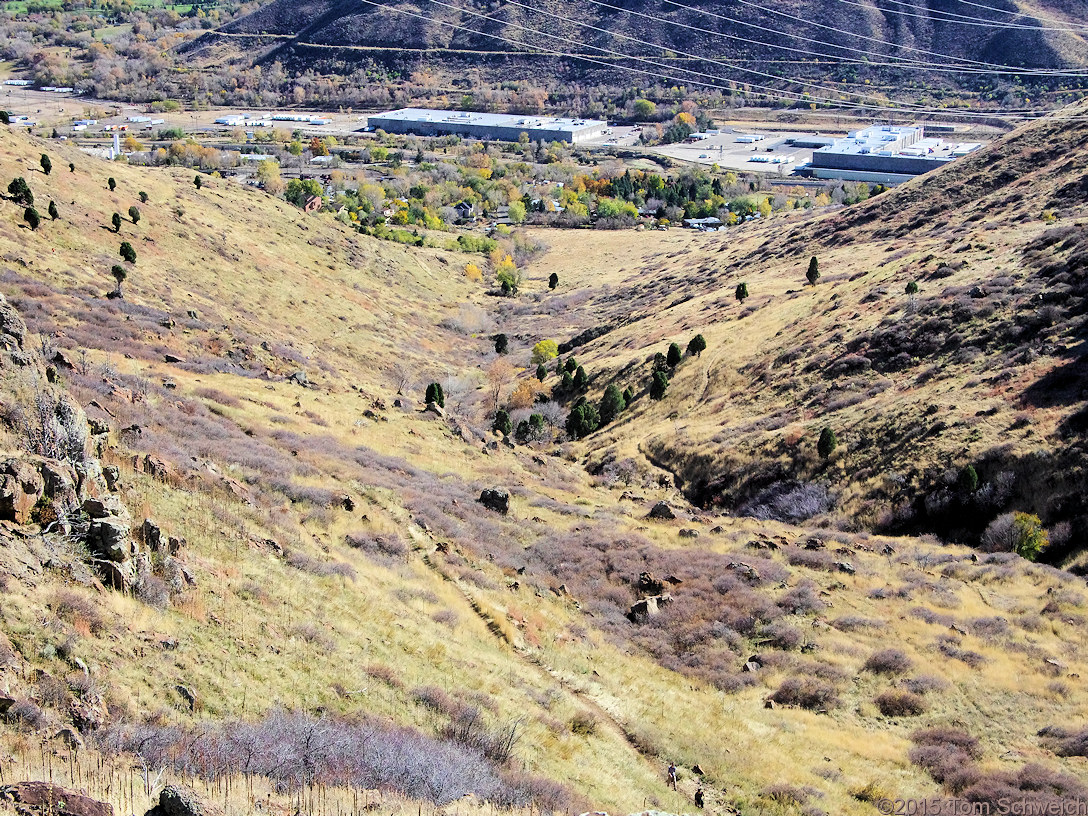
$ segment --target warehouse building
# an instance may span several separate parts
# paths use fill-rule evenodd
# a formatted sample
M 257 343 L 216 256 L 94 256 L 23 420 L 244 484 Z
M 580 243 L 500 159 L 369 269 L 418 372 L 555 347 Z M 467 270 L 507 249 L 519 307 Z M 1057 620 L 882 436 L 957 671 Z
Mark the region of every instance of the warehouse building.
M 938 138 L 926 138 L 922 127 L 874 126 L 848 134 L 847 138 L 838 140 L 813 152 L 809 170 L 816 178 L 852 180 L 888 184 L 897 184 L 941 166 L 980 148 L 982 144 L 946 142 Z
M 470 112 L 407 108 L 368 116 L 368 127 L 392 133 L 428 136 L 455 135 L 488 140 L 516 142 L 524 132 L 533 141 L 561 141 L 574 144 L 605 135 L 608 123 L 599 120 L 540 117 Z

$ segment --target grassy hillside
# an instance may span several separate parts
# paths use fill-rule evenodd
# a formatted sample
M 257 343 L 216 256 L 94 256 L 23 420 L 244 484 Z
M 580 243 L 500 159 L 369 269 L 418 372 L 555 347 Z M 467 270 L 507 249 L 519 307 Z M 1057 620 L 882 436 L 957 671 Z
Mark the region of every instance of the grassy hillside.
M 516 300 L 493 297 L 461 273 L 465 257 L 380 243 L 355 234 L 330 217 L 306 216 L 274 198 L 214 179 L 198 190 L 190 173 L 108 164 L 60 145 L 0 132 L 0 178 L 25 177 L 41 211 L 56 201 L 60 218 L 23 226 L 23 206 L 0 202 L 1 290 L 29 327 L 23 351 L 50 361 L 92 422 L 107 425 L 99 460 L 120 473 L 119 497 L 135 519 L 183 541 L 175 555 L 156 555 L 126 593 L 104 588 L 77 538 L 52 529 L 5 524 L 3 629 L 11 648 L 2 650 L 9 709 L 5 777 L 48 773 L 139 813 L 163 781 L 184 777 L 229 812 L 247 812 L 271 793 L 275 807 L 354 813 L 380 795 L 349 790 L 344 758 L 363 756 L 367 746 L 395 744 L 426 780 L 351 776 L 351 787 L 400 791 L 388 804 L 437 810 L 477 783 L 493 803 L 631 812 L 651 807 L 691 813 L 697 784 L 711 812 L 870 813 L 880 795 L 921 797 L 944 791 L 979 799 L 998 791 L 1079 792 L 1087 779 L 1076 735 L 1085 727 L 1085 599 L 1079 578 L 1005 553 L 980 554 L 935 539 L 887 539 L 866 531 L 857 458 L 873 459 L 879 445 L 862 448 L 867 418 L 936 400 L 933 377 L 899 383 L 872 361 L 864 377 L 893 381 L 834 421 L 846 453 L 821 466 L 812 456 L 813 431 L 830 421 L 824 392 L 801 401 L 801 377 L 775 388 L 773 361 L 804 332 L 828 355 L 902 307 L 907 262 L 922 268 L 913 248 L 882 268 L 875 243 L 845 245 L 844 223 L 854 236 L 890 225 L 860 223 L 874 209 L 901 201 L 896 219 L 922 208 L 916 186 L 827 219 L 786 219 L 715 236 L 677 233 L 548 233 L 552 249 L 531 269 Z M 513 446 L 491 433 L 491 413 L 531 377 L 530 348 L 541 339 L 565 340 L 604 323 L 614 328 L 575 350 L 595 399 L 608 380 L 632 384 L 636 400 L 616 423 L 576 443 L 561 431 L 569 403 L 511 407 L 516 421 L 535 409 L 546 416 L 540 441 Z M 832 484 L 836 508 L 799 525 L 727 514 L 723 487 L 687 468 L 728 478 L 792 431 L 815 476 Z M 22 455 L 29 410 L 40 402 L 35 366 L 5 367 L 5 455 Z M 678 367 L 662 402 L 642 393 L 653 352 L 704 332 L 709 348 Z M 89 762 L 37 750 L 37 740 L 79 723 L 108 759 Z M 1012 262 L 1056 228 L 1036 219 L 988 234 Z M 139 254 L 117 299 L 106 298 L 121 239 Z M 953 259 L 968 259 L 945 283 L 966 287 L 990 249 L 945 250 Z M 267 738 L 311 746 L 304 761 L 271 767 Z M 897 455 L 944 457 L 963 443 L 940 436 Z M 944 404 L 985 390 L 952 367 Z M 438 380 L 446 392 L 446 416 L 421 411 L 424 386 Z M 216 740 L 218 722 L 259 749 L 202 750 Z M 510 492 L 509 515 L 480 505 L 481 490 L 501 486 Z M 995 437 L 1013 408 L 988 395 L 999 411 L 973 426 Z M 641 597 L 671 595 L 659 615 L 626 615 Z M 819 254 L 824 274 L 814 291 L 802 289 L 807 256 Z M 1036 411 L 1052 424 L 1030 427 L 1045 440 L 1073 408 Z M 915 316 L 948 297 L 924 281 Z M 503 330 L 512 339 L 507 357 L 496 357 L 490 335 Z M 136 204 L 139 224 L 124 219 L 118 235 L 109 216 Z M 665 466 L 680 475 L 679 487 L 706 502 L 702 510 L 685 503 Z M 150 769 L 113 757 L 119 747 L 139 750 Z M 648 519 L 652 505 L 666 499 L 677 518 Z M 733 301 L 733 283 L 748 280 L 752 299 Z M 665 786 L 664 768 L 680 766 L 678 791 Z M 1072 204 L 1059 206 L 1059 228 L 1076 218 Z M 918 231 L 895 240 L 947 241 Z M 52 157 L 52 175 L 36 168 L 43 151 Z M 889 286 L 881 301 L 860 302 L 878 286 Z

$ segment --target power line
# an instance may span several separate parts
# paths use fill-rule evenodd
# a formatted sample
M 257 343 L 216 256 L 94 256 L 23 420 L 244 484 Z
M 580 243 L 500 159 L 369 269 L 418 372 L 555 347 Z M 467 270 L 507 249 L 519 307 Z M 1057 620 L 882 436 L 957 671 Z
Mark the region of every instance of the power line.
M 827 60 L 828 56 L 821 52 L 752 39 L 661 18 L 613 5 L 602 0 L 584 0 L 589 3 L 675 27 L 758 46 L 810 55 Z M 969 73 L 1011 75 L 1023 75 L 1025 71 L 1008 68 L 991 70 L 967 67 L 949 67 L 947 63 L 951 58 L 940 64 L 928 61 L 910 61 L 898 62 L 878 61 L 862 58 L 838 57 L 846 63 L 876 67 L 889 67 L 906 68 L 929 72 L 957 74 Z M 764 32 L 814 43 L 822 46 L 878 58 L 883 61 L 896 58 L 879 52 L 834 44 L 798 34 L 789 34 L 752 23 L 720 17 Z
M 937 9 L 931 9 L 929 14 L 925 14 L 911 11 L 896 11 L 892 13 L 923 19 L 940 21 L 986 28 L 1011 29 L 1017 29 L 1035 31 L 1056 31 L 1083 34 L 1084 28 L 1076 29 L 1027 25 L 1019 23 L 1002 23 L 983 19 L 978 17 L 958 14 Z M 871 10 L 871 6 L 852 0 L 837 0 L 848 5 Z M 893 4 L 915 8 L 911 4 L 901 0 L 884 0 Z M 950 17 L 931 17 L 936 14 L 950 15 Z
M 360 0 L 368 5 L 385 10 L 391 10 L 404 15 L 520 47 L 528 54 L 534 51 L 552 56 L 571 58 L 647 76 L 673 84 L 686 84 L 731 93 L 736 89 L 718 84 L 627 66 L 618 66 L 613 62 L 587 55 L 544 48 L 496 34 L 412 12 L 394 5 L 386 5 L 375 0 Z M 983 118 L 1033 120 L 1045 115 L 1029 110 L 997 111 L 974 111 L 865 105 L 839 100 L 829 100 L 828 104 L 844 109 L 863 111 L 870 113 L 900 113 L 913 115 L 972 117 Z M 813 102 L 792 92 L 770 89 L 770 93 L 752 92 L 757 96 L 775 100 Z M 497 19 L 477 12 L 473 12 L 436 0 L 431 1 L 458 12 L 467 13 L 501 24 L 530 31 L 535 30 Z M 626 59 L 653 63 L 648 59 L 590 45 L 595 50 L 613 54 Z M 1050 115 L 1064 121 L 1073 121 L 1088 117 L 1072 116 L 1063 117 Z M 546 32 L 535 32 L 552 39 L 569 40 Z M 748 83 L 741 83 L 748 86 L 766 88 Z M 679 69 L 692 73 L 689 69 Z

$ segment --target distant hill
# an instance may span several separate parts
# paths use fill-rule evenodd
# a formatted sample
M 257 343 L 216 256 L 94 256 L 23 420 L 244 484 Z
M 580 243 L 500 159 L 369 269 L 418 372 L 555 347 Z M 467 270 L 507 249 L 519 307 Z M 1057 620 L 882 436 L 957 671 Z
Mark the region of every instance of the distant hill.
M 452 66 L 475 69 L 488 81 L 508 80 L 511 63 L 524 66 L 518 79 L 532 79 L 546 85 L 586 78 L 617 84 L 649 84 L 660 73 L 669 84 L 754 82 L 773 85 L 776 77 L 832 79 L 849 84 L 879 79 L 869 91 L 879 93 L 881 81 L 904 88 L 919 78 L 912 70 L 890 67 L 887 63 L 906 61 L 945 65 L 957 62 L 1048 69 L 1088 66 L 1088 42 L 1081 24 L 1088 12 L 1083 0 L 1023 7 L 1008 1 L 1000 6 L 907 0 L 804 0 L 794 3 L 759 4 L 751 2 L 671 3 L 666 0 L 638 0 L 622 3 L 554 2 L 542 7 L 502 2 L 488 4 L 387 2 L 380 5 L 344 0 L 275 0 L 252 14 L 205 35 L 187 48 L 196 54 L 218 44 L 251 49 L 261 62 L 279 61 L 295 69 L 344 70 L 367 59 L 400 68 Z M 966 87 L 1000 97 L 1011 77 L 961 77 Z M 922 81 L 937 87 L 950 82 L 946 74 L 927 74 Z M 618 73 L 611 64 L 648 71 L 649 75 Z M 755 69 L 771 76 L 750 75 L 736 67 Z M 571 54 L 591 56 L 597 62 L 575 59 Z M 651 57 L 654 63 L 638 62 L 630 57 Z

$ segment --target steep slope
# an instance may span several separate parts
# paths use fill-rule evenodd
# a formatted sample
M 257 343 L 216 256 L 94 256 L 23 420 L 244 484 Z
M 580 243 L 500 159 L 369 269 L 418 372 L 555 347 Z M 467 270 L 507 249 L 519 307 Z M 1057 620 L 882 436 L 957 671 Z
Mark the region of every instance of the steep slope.
M 590 467 L 639 452 L 675 472 L 688 498 L 705 507 L 791 518 L 819 517 L 842 528 L 928 531 L 973 542 L 994 517 L 1011 509 L 1037 513 L 1054 529 L 1052 559 L 1059 562 L 1084 548 L 1084 346 L 1086 304 L 1082 249 L 1088 138 L 1079 107 L 1022 128 L 984 151 L 866 202 L 819 218 L 780 218 L 720 235 L 666 234 L 633 243 L 606 239 L 574 255 L 556 251 L 541 261 L 580 285 L 589 269 L 607 269 L 599 287 L 552 329 L 560 340 L 573 336 L 577 324 L 599 324 L 612 330 L 576 350 L 598 389 L 611 380 L 637 387 L 647 382 L 652 355 L 701 331 L 709 344 L 707 352 L 680 365 L 662 404 L 643 408 L 590 443 Z M 836 432 L 841 448 L 826 462 L 816 455 L 815 444 L 824 426 Z M 974 466 L 982 485 L 967 491 L 956 486 L 961 470 Z M 804 274 L 814 255 L 822 274 L 817 286 L 808 286 Z M 744 280 L 752 297 L 741 305 L 734 299 L 734 288 Z M 547 316 L 527 307 L 517 317 L 533 324 Z M 904 293 L 912 280 L 920 287 L 916 297 Z
M 1020 9 L 1020 16 L 1009 16 L 1009 10 L 978 7 L 949 9 L 926 3 L 848 3 L 843 0 L 811 0 L 786 6 L 671 4 L 654 0 L 621 6 L 564 2 L 541 7 L 504 3 L 486 8 L 452 2 L 424 7 L 409 3 L 376 4 L 321 0 L 300 4 L 277 0 L 217 32 L 208 33 L 186 49 L 197 53 L 217 43 L 253 41 L 263 44 L 260 61 L 342 70 L 369 59 L 401 69 L 468 65 L 464 56 L 474 54 L 471 67 L 500 82 L 512 59 L 525 68 L 524 76 L 550 85 L 562 74 L 567 79 L 582 76 L 613 83 L 625 81 L 621 72 L 607 65 L 657 71 L 670 64 L 677 80 L 703 81 L 721 73 L 721 59 L 781 76 L 824 79 L 853 83 L 880 78 L 903 87 L 916 77 L 910 70 L 858 64 L 858 48 L 871 53 L 869 61 L 941 62 L 955 60 L 1020 67 L 1051 68 L 1079 67 L 1088 63 L 1088 46 L 1079 25 L 1085 9 L 1067 3 Z M 767 84 L 768 77 L 734 71 L 730 79 Z M 773 47 L 785 42 L 803 53 L 785 52 Z M 943 77 L 928 75 L 923 83 L 943 84 Z M 603 60 L 604 64 L 576 59 L 580 54 Z M 651 65 L 623 55 L 653 59 Z M 825 45 L 811 46 L 813 36 Z
M 50 526 L 47 507 L 78 531 L 88 510 L 38 500 L 27 523 L 4 523 L 3 675 L 13 731 L 4 775 L 51 774 L 140 813 L 166 780 L 185 777 L 228 813 L 262 810 L 356 811 L 397 790 L 396 805 L 438 811 L 469 788 L 500 804 L 688 812 L 698 785 L 714 813 L 791 809 L 861 815 L 882 795 L 927 796 L 939 791 L 934 763 L 911 755 L 913 731 L 955 725 L 979 740 L 953 792 L 977 798 L 1012 789 L 1037 797 L 1041 763 L 1056 789 L 1077 793 L 1085 770 L 1052 726 L 1082 728 L 1088 712 L 1081 580 L 1053 568 L 955 546 L 693 510 L 639 450 L 680 471 L 687 442 L 708 431 L 743 442 L 765 407 L 747 408 L 748 363 L 770 357 L 775 333 L 814 310 L 857 297 L 843 267 L 859 248 L 828 250 L 816 292 L 785 294 L 799 276 L 796 258 L 766 259 L 766 273 L 743 267 L 778 245 L 785 219 L 719 236 L 666 233 L 548 233 L 553 251 L 529 272 L 520 299 L 494 299 L 459 273 L 465 257 L 374 242 L 323 216 L 306 216 L 267 196 L 216 180 L 197 190 L 188 172 L 109 165 L 60 145 L 0 131 L 0 177 L 24 176 L 39 202 L 56 200 L 61 216 L 32 232 L 21 224 L 22 206 L 0 202 L 0 287 L 29 329 L 4 345 L 37 364 L 4 370 L 4 459 L 26 459 L 36 365 L 52 361 L 54 379 L 85 406 L 99 447 L 91 459 L 117 468 L 116 494 L 137 522 L 149 517 L 178 552 L 154 551 L 125 592 L 107 589 L 89 570 L 86 541 Z M 490 434 L 489 414 L 529 373 L 529 350 L 540 338 L 573 336 L 614 318 L 618 327 L 576 350 L 598 389 L 614 374 L 632 382 L 668 338 L 705 330 L 709 345 L 702 357 L 683 363 L 661 404 L 640 396 L 620 421 L 580 443 L 564 444 L 557 429 L 535 444 L 512 446 Z M 374 720 L 417 729 L 406 766 L 421 774 L 350 776 L 343 767 L 389 736 Z M 57 761 L 28 748 L 28 733 L 50 740 L 69 721 L 105 753 Z M 120 240 L 138 249 L 119 300 L 106 298 Z M 738 267 L 748 272 L 755 309 L 739 323 L 730 301 Z M 865 208 L 796 225 L 797 241 L 867 212 Z M 424 411 L 417 401 L 432 380 L 444 384 L 447 416 Z M 109 215 L 137 202 L 146 191 L 141 220 L 112 233 Z M 510 491 L 509 515 L 485 509 L 476 499 L 491 486 Z M 492 332 L 509 333 L 513 374 L 496 365 Z M 670 500 L 677 519 L 647 519 L 657 500 Z M 668 763 L 680 765 L 679 790 L 665 786 Z M 237 719 L 234 742 L 218 739 L 218 726 Z M 45 150 L 56 168 L 48 177 L 34 169 Z M 139 752 L 143 762 L 113 757 L 118 746 Z M 610 462 L 591 478 L 581 458 Z M 834 315 L 819 314 L 813 331 L 828 332 Z M 450 757 L 472 757 L 471 779 Z M 391 749 L 379 769 L 403 767 Z M 545 284 L 554 269 L 563 281 L 555 294 Z M 155 537 L 149 530 L 137 544 L 146 555 Z M 1031 223 L 1022 242 L 1050 228 Z M 275 763 L 303 745 L 306 757 Z M 789 250 L 807 256 L 817 238 Z M 956 735 L 940 748 L 955 759 Z

